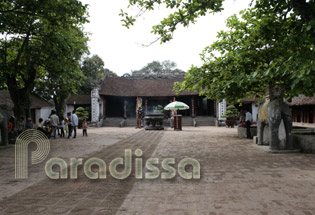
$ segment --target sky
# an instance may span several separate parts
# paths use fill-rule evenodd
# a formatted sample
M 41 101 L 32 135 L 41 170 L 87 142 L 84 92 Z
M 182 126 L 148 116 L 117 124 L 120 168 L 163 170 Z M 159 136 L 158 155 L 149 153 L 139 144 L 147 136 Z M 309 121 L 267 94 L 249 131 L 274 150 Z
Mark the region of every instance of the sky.
M 251 0 L 226 0 L 224 4 L 224 11 L 213 15 L 209 15 L 199 18 L 196 24 L 191 24 L 187 29 L 180 26 L 174 34 L 173 39 L 169 42 L 161 45 L 159 41 L 147 47 L 142 47 L 154 41 L 157 36 L 151 33 L 152 26 L 158 24 L 162 19 L 168 15 L 170 11 L 161 7 L 153 11 L 149 11 L 137 20 L 134 26 L 129 29 L 123 26 L 119 14 L 121 9 L 125 10 L 128 4 L 128 0 L 80 0 L 85 4 L 89 5 L 89 17 L 90 22 L 84 25 L 85 31 L 89 33 L 89 40 L 88 44 L 91 56 L 95 54 L 99 55 L 105 63 L 105 67 L 116 73 L 120 76 L 131 71 L 138 70 L 153 61 L 160 61 L 169 60 L 173 61 L 177 64 L 177 68 L 186 71 L 193 65 L 198 66 L 203 65 L 199 55 L 206 46 L 210 45 L 217 40 L 217 32 L 226 29 L 225 19 L 243 9 L 247 8 Z M 130 14 L 136 13 L 138 10 L 130 8 L 126 11 Z

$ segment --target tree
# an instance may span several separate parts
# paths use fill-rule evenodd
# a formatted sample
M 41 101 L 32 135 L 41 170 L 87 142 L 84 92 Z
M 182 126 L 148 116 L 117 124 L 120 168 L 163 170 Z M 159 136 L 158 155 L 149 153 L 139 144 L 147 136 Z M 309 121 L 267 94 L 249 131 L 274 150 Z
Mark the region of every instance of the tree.
M 71 48 L 63 58 L 59 58 L 57 54 L 52 54 L 47 57 L 44 67 L 46 74 L 44 78 L 37 80 L 35 88 L 35 92 L 39 95 L 47 99 L 53 99 L 57 115 L 62 116 L 64 115 L 64 106 L 67 98 L 72 94 L 76 93 L 80 85 L 83 84 L 85 77 L 80 68 L 80 61 L 82 54 L 88 52 L 87 42 L 87 38 L 83 32 L 79 28 L 75 28 L 65 33 L 63 39 L 67 44 L 71 44 Z
M 224 98 L 231 102 L 236 100 L 259 95 L 262 97 L 265 93 L 265 89 L 276 84 L 285 86 L 286 97 L 292 97 L 299 94 L 303 94 L 312 96 L 315 91 L 315 65 L 314 40 L 312 36 L 309 32 L 309 25 L 305 24 L 299 19 L 299 15 L 289 10 L 287 4 L 279 5 L 276 11 L 271 8 L 267 9 L 262 1 L 258 1 L 255 7 L 241 12 L 241 19 L 235 15 L 229 18 L 227 22 L 228 31 L 223 31 L 218 34 L 219 40 L 214 43 L 205 49 L 202 55 L 204 63 L 202 67 L 192 67 L 185 78 L 185 81 L 176 85 L 176 90 L 200 90 L 202 94 L 210 98 L 215 98 L 220 100 Z
M 80 88 L 80 93 L 83 94 L 90 94 L 90 93 L 92 89 L 93 85 L 97 85 L 101 83 L 104 79 L 106 75 L 117 76 L 117 74 L 109 70 L 104 68 L 105 63 L 104 62 L 98 55 L 93 55 L 92 57 L 88 57 L 84 59 L 82 64 L 81 69 L 84 75 L 87 77 L 85 82 Z
M 303 0 L 278 1 L 264 0 L 256 0 L 253 7 L 241 13 L 241 18 L 234 16 L 228 19 L 227 24 L 229 30 L 218 34 L 219 40 L 206 48 L 202 54 L 203 66 L 191 68 L 186 75 L 184 82 L 176 85 L 177 91 L 184 90 L 193 90 L 198 91 L 209 98 L 221 99 L 226 98 L 231 101 L 258 94 L 263 94 L 266 87 L 275 84 L 281 84 L 285 86 L 287 98 L 302 93 L 312 96 L 315 92 L 314 55 L 315 17 L 315 2 Z M 128 27 L 133 24 L 137 16 L 142 16 L 142 11 L 153 10 L 156 4 L 163 4 L 176 11 L 166 18 L 158 25 L 153 27 L 153 33 L 158 34 L 162 43 L 170 40 L 178 24 L 187 25 L 195 22 L 198 17 L 203 16 L 211 12 L 216 12 L 222 10 L 222 1 L 173 1 L 169 0 L 163 1 L 153 0 L 149 1 L 138 0 L 129 2 L 131 6 L 137 6 L 141 8 L 140 13 L 135 16 L 130 16 L 122 11 L 121 15 L 124 19 L 124 25 Z
M 163 73 L 180 72 L 184 72 L 176 68 L 177 66 L 175 62 L 168 60 L 166 60 L 162 62 L 162 63 L 158 61 L 153 61 L 149 63 L 145 66 L 139 70 L 134 71 L 132 72 L 148 73 L 150 74 Z
M 133 25 L 137 18 L 143 15 L 146 11 L 150 11 L 155 9 L 158 5 L 162 4 L 176 12 L 170 14 L 168 17 L 163 19 L 158 25 L 154 26 L 152 32 L 158 35 L 161 43 L 167 42 L 173 38 L 173 34 L 176 29 L 178 24 L 180 24 L 186 27 L 191 23 L 195 23 L 198 17 L 204 16 L 210 12 L 218 12 L 224 9 L 222 7 L 223 0 L 194 0 L 190 1 L 174 0 L 163 0 L 165 1 L 157 0 L 129 0 L 129 7 L 140 8 L 136 15 L 130 15 L 122 10 L 120 14 L 123 18 L 123 26 L 126 26 L 128 28 Z
M 71 58 L 73 51 L 78 44 L 85 40 L 85 36 L 71 38 L 70 36 L 76 34 L 82 34 L 82 26 L 87 20 L 86 10 L 87 6 L 76 0 L 48 1 L 35 1 L 11 0 L 0 2 L 0 10 L 1 14 L 0 21 L 0 38 L 1 42 L 0 46 L 1 62 L 0 73 L 3 87 L 7 87 L 14 105 L 14 111 L 16 118 L 24 114 L 26 108 L 26 114 L 29 114 L 30 102 L 29 96 L 35 87 L 36 82 L 41 79 L 44 79 L 47 74 L 46 68 L 59 61 L 59 67 L 64 67 L 61 62 L 63 62 L 63 58 Z M 49 71 L 60 75 L 62 70 L 56 69 Z
M 138 9 L 135 15 L 130 15 L 122 9 L 119 15 L 122 16 L 123 26 L 129 28 L 135 23 L 136 19 L 142 16 L 145 12 L 155 10 L 159 5 L 163 5 L 167 8 L 171 9 L 172 13 L 161 21 L 160 24 L 153 26 L 152 33 L 159 35 L 158 39 L 163 43 L 173 39 L 173 33 L 175 32 L 178 25 L 182 25 L 186 27 L 197 22 L 197 18 L 221 11 L 225 8 L 222 7 L 224 0 L 163 0 L 165 1 L 157 0 L 129 0 L 128 8 L 134 8 Z M 301 19 L 305 22 L 312 22 L 315 18 L 315 2 L 306 0 L 282 0 L 278 1 L 268 0 L 260 0 L 255 3 L 266 8 L 277 10 L 280 5 L 285 5 L 290 12 L 293 8 L 293 12 L 301 16 Z M 251 4 L 253 4 L 253 0 Z

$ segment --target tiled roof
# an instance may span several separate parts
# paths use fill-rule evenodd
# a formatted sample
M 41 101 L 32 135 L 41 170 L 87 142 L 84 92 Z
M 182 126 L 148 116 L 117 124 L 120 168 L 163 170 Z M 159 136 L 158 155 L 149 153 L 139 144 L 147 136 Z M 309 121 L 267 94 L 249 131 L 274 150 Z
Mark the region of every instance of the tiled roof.
M 47 101 L 36 95 L 32 94 L 30 95 L 31 103 L 31 109 L 34 109 L 44 107 L 52 107 L 53 105 L 53 104 Z M 6 105 L 11 108 L 14 106 L 12 101 L 10 97 L 9 91 L 4 90 L 0 90 L 0 105 Z
M 133 97 L 140 96 L 148 96 L 152 97 L 167 96 L 176 96 L 176 92 L 172 89 L 175 82 L 180 82 L 184 80 L 184 78 L 146 78 L 142 79 L 136 78 L 120 78 L 108 77 L 104 82 L 102 86 L 100 91 L 100 95 L 121 96 Z M 178 95 L 198 95 L 198 92 L 191 92 L 183 91 Z
M 309 105 L 315 105 L 315 96 L 311 97 L 308 97 L 304 95 L 298 95 L 300 96 L 293 97 L 291 101 L 292 102 L 288 102 L 290 106 L 294 106 Z
M 89 95 L 71 95 L 69 99 L 67 100 L 66 104 L 69 105 L 77 104 L 78 105 L 87 105 L 91 104 L 91 96 Z

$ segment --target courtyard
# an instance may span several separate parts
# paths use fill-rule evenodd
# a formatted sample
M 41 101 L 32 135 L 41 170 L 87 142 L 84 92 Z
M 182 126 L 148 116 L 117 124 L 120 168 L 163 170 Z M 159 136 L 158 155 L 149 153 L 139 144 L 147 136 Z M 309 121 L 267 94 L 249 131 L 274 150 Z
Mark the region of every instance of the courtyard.
M 148 214 L 202 214 L 217 215 L 236 214 L 243 215 L 247 214 L 254 215 L 315 215 L 315 156 L 311 154 L 269 154 L 253 145 L 252 140 L 240 139 L 236 136 L 236 128 L 204 127 L 184 127 L 183 131 L 178 132 L 168 129 L 161 131 L 148 131 L 132 128 L 115 128 L 103 127 L 88 129 L 88 137 L 82 137 L 80 129 L 77 139 L 62 139 L 50 140 L 51 148 L 48 158 L 57 157 L 64 159 L 68 162 L 70 158 L 81 158 L 85 160 L 92 157 L 100 158 L 108 164 L 115 158 L 124 156 L 124 149 L 132 149 L 133 155 L 136 149 L 140 149 L 144 152 L 141 157 L 144 162 L 150 158 L 159 158 L 160 161 L 166 158 L 176 158 L 175 170 L 178 161 L 186 157 L 194 158 L 199 161 L 201 168 L 201 179 L 185 180 L 177 174 L 173 179 L 167 180 L 159 178 L 152 180 L 135 178 L 134 165 L 130 176 L 124 180 L 113 179 L 108 172 L 106 179 L 89 180 L 80 168 L 78 179 L 51 180 L 47 177 L 44 170 L 45 162 L 29 167 L 28 179 L 14 179 L 14 147 L 10 146 L 0 149 L 0 214 Z M 30 152 L 34 146 L 30 144 Z M 97 167 L 92 169 L 97 172 Z M 161 169 L 160 165 L 155 166 Z

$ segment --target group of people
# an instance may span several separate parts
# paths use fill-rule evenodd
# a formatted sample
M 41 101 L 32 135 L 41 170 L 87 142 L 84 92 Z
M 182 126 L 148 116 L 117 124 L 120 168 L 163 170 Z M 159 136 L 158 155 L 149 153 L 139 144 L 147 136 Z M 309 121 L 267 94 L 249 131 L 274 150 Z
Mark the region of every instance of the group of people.
M 45 121 L 41 118 L 39 119 L 37 124 L 35 126 L 33 123 L 31 119 L 32 118 L 27 118 L 26 122 L 24 121 L 24 117 L 21 117 L 19 121 L 17 123 L 17 130 L 18 134 L 19 134 L 28 129 L 37 129 L 41 131 L 46 134 L 48 138 L 52 138 L 56 139 L 57 135 L 61 137 L 66 137 L 70 138 L 73 132 L 73 138 L 76 138 L 77 134 L 77 129 L 79 122 L 78 116 L 75 113 L 75 111 L 72 112 L 67 114 L 67 118 L 62 118 L 60 121 L 60 119 L 56 113 L 56 111 L 52 110 L 50 117 Z M 82 121 L 83 136 L 87 136 L 87 131 L 88 125 L 86 120 Z M 9 122 L 8 128 L 9 132 L 13 129 L 13 123 Z

